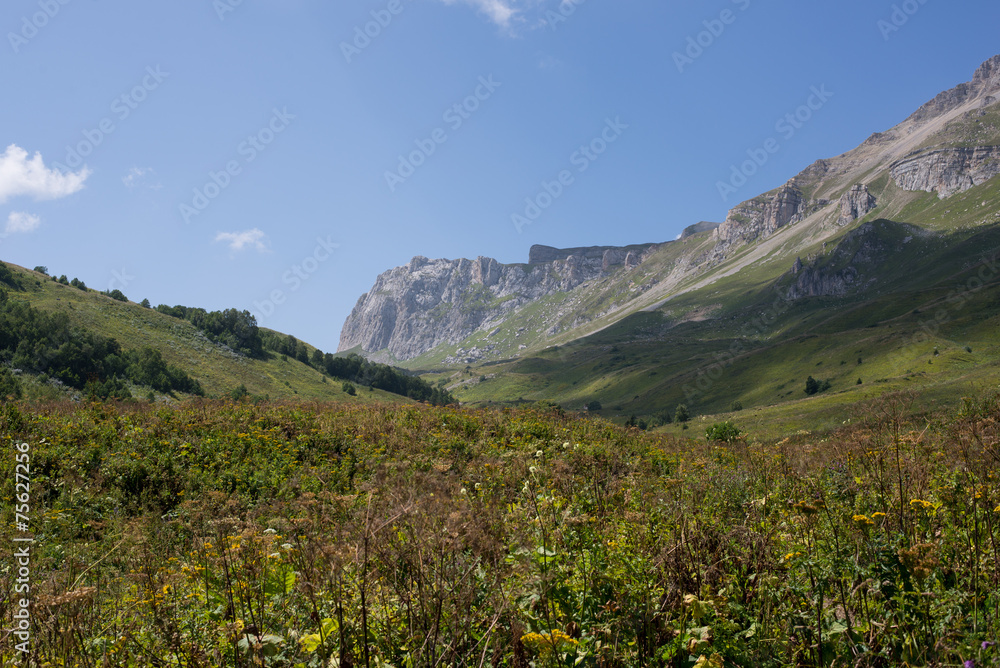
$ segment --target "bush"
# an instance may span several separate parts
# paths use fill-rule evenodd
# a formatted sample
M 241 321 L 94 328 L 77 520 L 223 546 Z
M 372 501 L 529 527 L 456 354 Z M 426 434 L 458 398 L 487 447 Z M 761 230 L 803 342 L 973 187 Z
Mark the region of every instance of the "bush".
M 739 401 L 737 400 L 732 403 L 731 408 L 731 412 L 738 412 L 743 410 L 743 404 Z
M 342 390 L 350 396 L 355 396 L 357 391 L 355 385 L 349 381 L 345 381 L 342 386 Z
M 585 408 L 589 412 L 594 412 L 602 410 L 602 406 L 601 402 L 595 400 L 588 403 Z
M 127 303 L 128 299 L 120 290 L 116 289 L 115 290 L 109 291 L 102 293 L 114 300 Z
M 687 423 L 690 419 L 690 415 L 687 408 L 685 404 L 681 404 L 677 406 L 675 413 L 674 421 L 680 423 Z
M 21 382 L 12 372 L 8 367 L 4 366 L 0 368 L 0 400 L 9 398 L 16 399 L 20 399 L 23 393 Z
M 807 395 L 811 396 L 830 389 L 831 385 L 830 380 L 818 381 L 811 376 L 809 376 L 806 381 L 805 392 Z
M 241 383 L 240 385 L 229 392 L 229 396 L 235 401 L 239 401 L 245 397 L 249 395 L 248 390 L 245 385 Z
M 731 422 L 725 421 L 726 422 L 716 423 L 706 429 L 706 437 L 709 441 L 730 443 L 740 439 L 744 434 L 738 427 Z

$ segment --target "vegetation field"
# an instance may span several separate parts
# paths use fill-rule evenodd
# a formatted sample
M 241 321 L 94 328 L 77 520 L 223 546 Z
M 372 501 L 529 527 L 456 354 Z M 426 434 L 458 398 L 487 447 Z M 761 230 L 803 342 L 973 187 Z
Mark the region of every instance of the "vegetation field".
M 141 403 L 7 403 L 0 407 L 2 514 L 0 573 L 0 652 L 5 666 L 273 666 L 277 667 L 556 666 L 952 666 L 1000 664 L 1000 517 L 1000 398 L 979 396 L 946 415 L 912 411 L 907 395 L 895 394 L 856 406 L 852 424 L 820 436 L 802 433 L 758 443 L 727 426 L 685 439 L 562 414 L 532 410 L 436 408 L 422 405 L 221 402 L 197 399 L 174 407 Z M 12 633 L 24 598 L 30 605 L 30 643 Z M 31 536 L 28 582 L 12 555 Z M 27 504 L 30 521 L 27 533 L 15 525 L 15 504 Z M 16 486 L 18 462 L 30 468 L 27 498 Z

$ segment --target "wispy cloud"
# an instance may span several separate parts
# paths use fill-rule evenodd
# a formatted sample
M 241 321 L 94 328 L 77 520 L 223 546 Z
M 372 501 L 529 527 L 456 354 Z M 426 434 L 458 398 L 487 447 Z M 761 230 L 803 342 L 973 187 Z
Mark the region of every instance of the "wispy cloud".
M 131 189 L 144 185 L 149 188 L 155 190 L 162 188 L 162 184 L 158 183 L 149 183 L 149 176 L 155 174 L 155 171 L 151 168 L 132 167 L 126 175 L 122 179 L 123 184 L 128 188 Z
M 22 212 L 11 212 L 8 217 L 4 232 L 7 235 L 15 233 L 25 233 L 32 232 L 40 226 L 41 220 L 38 216 Z
M 257 228 L 240 232 L 219 232 L 215 238 L 216 243 L 222 241 L 227 243 L 232 251 L 238 252 L 250 247 L 254 248 L 259 252 L 264 252 L 268 250 L 267 246 L 265 242 L 266 236 L 264 232 Z
M 64 174 L 58 170 L 46 168 L 39 152 L 29 159 L 27 151 L 11 143 L 0 157 L 0 203 L 6 202 L 9 198 L 19 196 L 30 196 L 37 200 L 48 200 L 61 198 L 75 193 L 82 189 L 91 172 L 86 168 L 74 173 Z
M 491 21 L 502 27 L 510 27 L 511 21 L 520 14 L 521 10 L 514 6 L 514 0 L 442 0 L 446 4 L 451 5 L 459 2 L 470 5 L 474 7 L 489 17 Z

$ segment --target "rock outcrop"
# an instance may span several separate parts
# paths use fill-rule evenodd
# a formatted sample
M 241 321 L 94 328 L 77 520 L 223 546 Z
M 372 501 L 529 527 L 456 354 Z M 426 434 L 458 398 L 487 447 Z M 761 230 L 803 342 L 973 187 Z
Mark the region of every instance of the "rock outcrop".
M 689 226 L 682 231 L 680 239 L 683 240 L 695 235 L 705 232 L 711 232 L 717 229 L 722 224 L 704 221 L 700 221 L 699 223 Z
M 718 244 L 713 251 L 713 259 L 721 259 L 735 246 L 741 246 L 752 241 L 769 236 L 781 228 L 799 221 L 807 209 L 807 203 L 801 191 L 793 185 L 787 184 L 774 191 L 742 203 L 730 211 L 725 221 L 712 233 Z
M 864 216 L 876 208 L 877 204 L 877 200 L 869 191 L 866 185 L 861 184 L 857 184 L 850 189 L 840 200 L 840 216 L 838 220 L 838 225 L 847 225 Z
M 657 244 L 638 244 L 622 247 L 603 246 L 581 247 L 561 249 L 543 245 L 534 245 L 530 247 L 528 263 L 532 265 L 537 264 L 549 263 L 566 259 L 571 256 L 583 258 L 587 260 L 607 257 L 614 258 L 620 256 L 620 260 L 612 261 L 611 265 L 623 263 L 626 253 L 632 251 L 644 252 Z
M 388 351 L 398 360 L 412 359 L 442 344 L 458 344 L 477 331 L 493 329 L 510 313 L 539 298 L 559 292 L 568 292 L 587 282 L 618 270 L 636 268 L 651 244 L 623 248 L 601 247 L 558 249 L 542 246 L 531 247 L 531 263 L 506 265 L 486 256 L 471 260 L 428 259 L 419 255 L 408 264 L 380 274 L 371 290 L 360 298 L 342 329 L 338 351 L 359 348 L 366 352 Z
M 1000 174 L 1000 145 L 968 148 L 951 148 L 928 151 L 909 156 L 893 164 L 890 169 L 891 176 L 900 188 L 910 191 L 937 192 L 939 197 L 943 199 L 981 184 Z
M 793 279 L 787 294 L 790 299 L 799 299 L 807 297 L 843 297 L 866 289 L 881 277 L 880 269 L 891 254 L 901 250 L 901 246 L 911 242 L 914 238 L 926 235 L 918 228 L 904 224 L 881 220 L 863 224 L 846 234 L 834 250 L 829 254 L 816 259 L 805 266 L 799 258 L 794 263 L 790 273 Z

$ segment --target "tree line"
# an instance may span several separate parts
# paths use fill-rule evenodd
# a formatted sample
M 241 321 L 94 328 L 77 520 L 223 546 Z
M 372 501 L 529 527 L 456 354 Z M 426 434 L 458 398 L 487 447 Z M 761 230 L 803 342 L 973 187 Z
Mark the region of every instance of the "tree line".
M 167 363 L 160 352 L 152 348 L 124 351 L 117 340 L 74 327 L 66 314 L 41 312 L 24 301 L 13 299 L 5 290 L 0 290 L 0 359 L 11 367 L 46 375 L 72 387 L 103 398 L 111 397 L 126 398 L 131 396 L 124 384 L 126 380 L 164 393 L 179 392 L 198 395 L 204 395 L 201 385 L 182 370 Z M 21 396 L 20 382 L 6 368 L 2 385 L 6 395 Z
M 310 354 L 307 345 L 290 335 L 283 336 L 272 332 L 268 332 L 264 334 L 264 346 L 280 355 L 295 359 L 339 380 L 378 389 L 419 401 L 425 401 L 437 406 L 441 406 L 457 402 L 453 396 L 445 390 L 433 386 L 422 379 L 392 366 L 372 362 L 358 355 L 338 356 L 315 349 Z

